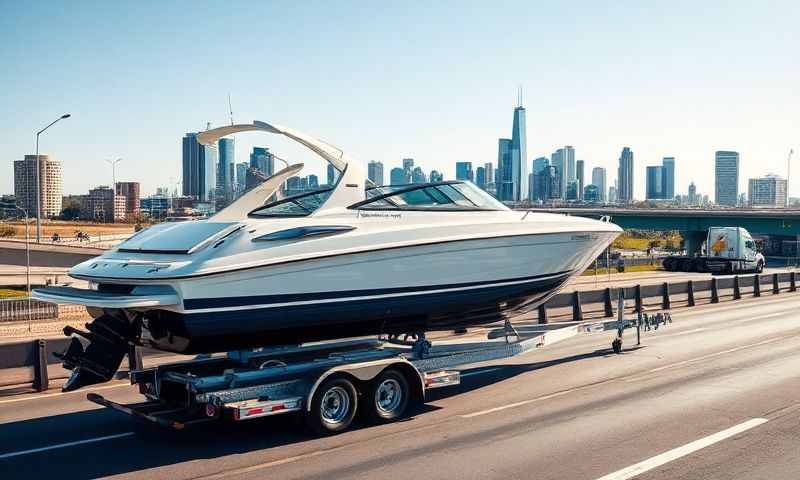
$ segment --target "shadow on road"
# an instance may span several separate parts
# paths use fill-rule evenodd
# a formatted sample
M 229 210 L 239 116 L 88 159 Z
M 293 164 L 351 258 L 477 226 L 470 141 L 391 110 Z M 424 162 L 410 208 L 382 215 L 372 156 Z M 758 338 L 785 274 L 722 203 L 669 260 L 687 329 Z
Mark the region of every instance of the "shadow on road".
M 3 478 L 30 478 L 87 479 L 135 472 L 198 460 L 214 459 L 305 442 L 316 438 L 306 432 L 301 415 L 286 415 L 241 422 L 222 422 L 203 424 L 181 431 L 173 431 L 143 423 L 106 409 L 94 409 L 62 415 L 48 416 L 3 424 L 0 430 L 0 454 L 118 433 L 134 431 L 134 436 L 32 453 L 0 460 L 0 471 L 4 471 Z M 431 391 L 428 400 L 433 401 L 459 396 L 485 386 L 499 383 L 527 372 L 562 364 L 613 355 L 609 349 L 600 349 L 593 352 L 533 363 L 493 366 L 484 374 L 478 374 L 484 367 L 463 370 L 464 377 L 461 385 L 451 388 Z M 406 421 L 411 422 L 439 408 L 426 403 L 414 407 Z M 358 419 L 354 431 L 372 426 Z M 636 347 L 624 351 L 634 351 Z

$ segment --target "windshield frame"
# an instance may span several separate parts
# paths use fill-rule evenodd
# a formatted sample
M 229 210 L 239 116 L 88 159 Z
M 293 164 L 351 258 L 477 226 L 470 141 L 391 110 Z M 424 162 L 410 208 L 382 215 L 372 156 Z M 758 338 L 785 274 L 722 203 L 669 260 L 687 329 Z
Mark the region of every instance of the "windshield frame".
M 258 207 L 247 213 L 248 218 L 264 218 L 287 217 L 303 217 L 308 216 L 321 207 L 327 200 L 326 198 L 317 209 L 309 210 L 295 200 L 310 196 L 333 191 L 336 187 L 329 187 L 311 191 L 303 192 L 299 194 L 284 198 Z M 259 211 L 286 203 L 294 203 L 300 208 L 306 211 L 307 213 L 294 214 L 288 213 L 283 213 L 271 215 L 269 214 L 258 214 Z
M 347 208 L 353 210 L 367 210 L 378 211 L 382 210 L 393 211 L 430 211 L 445 212 L 506 211 L 507 207 L 505 209 L 493 208 L 487 208 L 479 206 L 471 199 L 462 193 L 462 196 L 473 205 L 472 207 L 464 206 L 459 206 L 453 202 L 453 206 L 439 207 L 435 207 L 399 205 L 392 201 L 390 197 L 422 189 L 447 185 L 463 185 L 468 182 L 457 180 L 446 181 L 415 184 L 399 185 L 401 188 L 369 198 L 351 205 Z M 376 206 L 368 207 L 370 204 L 381 201 L 391 204 L 386 206 Z M 388 186 L 377 186 L 366 189 L 366 193 L 370 190 L 379 189 Z M 441 194 L 449 198 L 447 194 L 437 189 Z

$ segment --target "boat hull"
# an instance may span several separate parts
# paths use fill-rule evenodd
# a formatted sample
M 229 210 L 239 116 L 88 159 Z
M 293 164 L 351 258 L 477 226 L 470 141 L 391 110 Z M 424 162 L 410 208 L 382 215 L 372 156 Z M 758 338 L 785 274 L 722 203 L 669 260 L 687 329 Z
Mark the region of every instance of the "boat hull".
M 444 243 L 313 260 L 179 282 L 175 285 L 184 298 L 180 308 L 150 310 L 144 314 L 145 339 L 155 348 L 182 353 L 202 353 L 387 333 L 399 333 L 450 329 L 489 324 L 532 310 L 558 291 L 573 275 L 583 270 L 613 238 L 613 233 L 583 235 L 560 233 Z M 225 291 L 238 292 L 237 296 L 219 295 Z

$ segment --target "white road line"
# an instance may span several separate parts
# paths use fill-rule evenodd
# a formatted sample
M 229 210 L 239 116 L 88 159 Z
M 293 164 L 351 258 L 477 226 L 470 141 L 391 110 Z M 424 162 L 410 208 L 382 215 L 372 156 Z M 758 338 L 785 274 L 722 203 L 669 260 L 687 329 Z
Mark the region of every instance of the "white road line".
M 135 435 L 134 431 L 124 433 L 111 435 L 70 442 L 43 447 L 20 451 L 3 454 L 0 454 L 0 459 L 15 457 L 24 455 L 68 447 L 114 439 L 127 437 Z
M 648 370 L 647 373 L 653 373 L 680 366 L 715 357 L 720 356 L 756 346 L 758 346 L 786 339 L 788 337 L 776 337 L 773 338 L 750 344 L 740 346 L 690 359 L 666 365 Z
M 626 480 L 634 477 L 665 464 L 748 430 L 763 424 L 769 420 L 762 418 L 754 418 L 747 421 L 724 430 L 668 451 L 643 461 L 599 478 L 598 480 Z
M 609 382 L 613 380 L 607 380 L 607 381 L 574 388 L 522 401 L 509 404 L 488 409 L 467 414 L 460 415 L 461 418 L 471 418 L 501 411 L 522 406 L 541 401 L 561 396 L 590 387 L 594 387 L 604 383 Z
M 87 391 L 79 390 L 78 391 L 64 392 L 52 393 L 13 399 L 0 400 L 0 404 L 13 403 L 25 401 L 59 397 L 59 396 L 77 393 L 86 393 Z M 118 384 L 95 387 L 90 390 L 89 391 L 102 390 L 127 386 L 130 387 L 130 383 L 121 383 L 123 384 Z
M 699 327 L 701 328 L 697 328 L 690 330 L 669 334 L 664 335 L 664 334 L 659 335 L 657 338 L 662 339 L 662 338 L 666 338 L 683 335 L 694 333 L 707 330 L 707 328 L 703 327 Z
M 500 370 L 504 367 L 495 367 L 493 368 L 489 368 L 478 371 L 464 373 L 460 375 L 462 378 L 465 377 L 487 373 L 494 371 Z

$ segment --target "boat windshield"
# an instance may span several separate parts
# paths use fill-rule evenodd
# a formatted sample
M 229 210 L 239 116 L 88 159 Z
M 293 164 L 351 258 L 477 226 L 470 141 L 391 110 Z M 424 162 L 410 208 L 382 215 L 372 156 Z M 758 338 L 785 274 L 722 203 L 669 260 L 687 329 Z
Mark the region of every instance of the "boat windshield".
M 508 210 L 506 206 L 470 182 L 451 181 L 426 184 L 372 187 L 367 190 L 367 200 L 358 203 L 349 208 L 377 210 L 444 210 L 465 211 Z
M 318 190 L 299 194 L 281 199 L 258 208 L 248 213 L 248 216 L 255 217 L 295 217 L 308 216 L 321 206 L 331 194 L 334 188 L 326 188 Z

